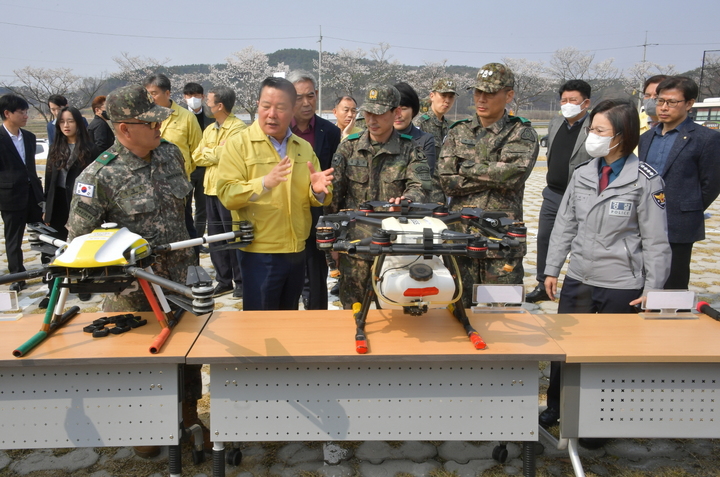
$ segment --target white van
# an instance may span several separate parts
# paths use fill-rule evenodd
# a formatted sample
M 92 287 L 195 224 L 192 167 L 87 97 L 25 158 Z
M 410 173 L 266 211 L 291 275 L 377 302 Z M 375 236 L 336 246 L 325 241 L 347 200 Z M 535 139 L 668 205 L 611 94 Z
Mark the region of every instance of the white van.
M 720 98 L 707 98 L 702 102 L 696 102 L 692 107 L 691 113 L 692 113 L 694 120 L 697 124 L 703 125 L 711 129 L 720 129 Z

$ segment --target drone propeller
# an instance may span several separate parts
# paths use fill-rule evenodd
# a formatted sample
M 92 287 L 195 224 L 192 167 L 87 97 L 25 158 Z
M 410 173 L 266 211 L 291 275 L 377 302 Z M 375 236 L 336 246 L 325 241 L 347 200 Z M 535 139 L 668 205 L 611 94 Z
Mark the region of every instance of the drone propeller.
M 367 201 L 361 204 L 357 209 L 361 211 L 368 211 L 372 212 L 376 208 L 404 207 L 408 209 L 434 210 L 443 207 L 442 204 L 434 203 L 416 203 L 403 199 L 400 204 L 396 204 L 385 201 Z

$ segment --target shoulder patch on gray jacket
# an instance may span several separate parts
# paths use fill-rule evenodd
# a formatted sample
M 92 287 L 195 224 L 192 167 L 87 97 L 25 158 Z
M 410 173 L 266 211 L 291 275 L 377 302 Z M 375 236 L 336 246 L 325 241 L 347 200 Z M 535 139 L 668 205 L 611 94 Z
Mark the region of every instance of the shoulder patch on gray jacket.
M 651 166 L 648 163 L 644 162 L 640 162 L 638 168 L 640 173 L 644 175 L 647 179 L 651 179 L 659 175 L 659 173 Z

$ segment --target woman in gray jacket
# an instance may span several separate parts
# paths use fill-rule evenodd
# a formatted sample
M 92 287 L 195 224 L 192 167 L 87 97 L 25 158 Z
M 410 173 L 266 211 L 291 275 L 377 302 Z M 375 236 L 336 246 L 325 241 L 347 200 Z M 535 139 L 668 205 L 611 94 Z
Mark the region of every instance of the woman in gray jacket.
M 639 114 L 632 104 L 623 100 L 605 100 L 598 104 L 590 115 L 586 149 L 593 159 L 577 167 L 563 197 L 552 233 L 546 263 L 546 292 L 552 300 L 557 293 L 558 277 L 569 251 L 571 256 L 559 301 L 558 313 L 629 313 L 634 311 L 633 305 L 640 303 L 643 289 L 662 289 L 670 270 L 671 253 L 667 237 L 667 227 L 662 177 L 650 166 L 640 162 L 633 152 L 639 141 Z M 539 421 L 542 426 L 553 426 L 559 418 L 560 386 L 560 362 L 553 362 L 551 366 L 550 383 L 547 395 L 547 409 L 540 414 Z M 590 448 L 600 447 L 604 440 L 581 439 L 580 445 Z
M 586 148 L 594 159 L 578 167 L 563 198 L 551 237 L 545 272 L 548 277 L 545 282 L 547 294 L 553 299 L 557 291 L 557 278 L 569 251 L 571 258 L 560 298 L 558 313 L 627 313 L 633 311 L 631 304 L 638 303 L 644 288 L 661 289 L 668 275 L 671 255 L 668 241 L 663 182 L 659 174 L 646 163 L 641 163 L 632 152 L 637 145 L 639 137 L 639 120 L 637 111 L 631 103 L 623 100 L 605 100 L 598 104 L 591 113 Z

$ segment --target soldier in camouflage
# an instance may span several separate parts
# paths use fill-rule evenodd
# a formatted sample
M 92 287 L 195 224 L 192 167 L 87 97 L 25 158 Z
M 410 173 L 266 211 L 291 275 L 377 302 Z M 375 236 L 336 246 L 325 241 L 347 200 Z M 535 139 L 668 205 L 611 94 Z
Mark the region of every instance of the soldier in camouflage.
M 341 143 L 333 157 L 332 166 L 335 170 L 333 184 L 333 198 L 331 204 L 325 208 L 325 213 L 334 213 L 342 209 L 355 209 L 365 201 L 388 200 L 397 203 L 403 198 L 416 202 L 425 202 L 427 193 L 432 192 L 432 177 L 424 154 L 413 142 L 411 136 L 401 135 L 395 131 L 393 125 L 395 114 L 400 102 L 400 93 L 392 86 L 372 85 L 369 89 L 361 108 L 366 120 L 367 130 L 359 134 L 350 135 Z M 360 301 L 368 281 L 372 263 L 369 258 L 357 259 L 341 253 L 339 262 L 340 278 L 340 299 L 344 308 L 349 309 L 353 303 Z
M 504 212 L 517 221 L 522 221 L 522 209 L 524 185 L 536 161 L 539 148 L 537 136 L 529 121 L 523 118 L 508 115 L 504 108 L 514 99 L 514 76 L 511 70 L 502 64 L 490 63 L 479 70 L 474 90 L 476 113 L 472 118 L 456 122 L 451 127 L 445 140 L 438 164 L 441 185 L 444 192 L 450 199 L 450 209 L 455 212 L 465 206 L 480 208 L 484 210 Z M 522 260 L 526 250 L 524 245 L 521 251 L 505 255 L 489 251 L 487 260 L 459 259 L 463 282 L 463 302 L 466 307 L 470 306 L 473 283 L 488 284 L 523 284 L 523 274 Z
M 448 78 L 443 78 L 435 82 L 430 93 L 429 103 L 429 108 L 414 120 L 414 124 L 423 131 L 431 134 L 435 137 L 436 158 L 440 158 L 440 153 L 443 142 L 447 134 L 450 125 L 445 115 L 452 107 L 455 101 L 457 94 L 455 81 Z
M 69 232 L 68 240 L 91 232 L 105 222 L 112 222 L 142 236 L 152 244 L 156 245 L 190 239 L 184 221 L 185 198 L 192 188 L 186 178 L 184 158 L 178 147 L 160 138 L 160 123 L 170 115 L 173 110 L 156 105 L 142 85 L 121 87 L 107 96 L 106 111 L 115 128 L 116 142 L 83 171 L 76 181 L 67 228 Z M 193 249 L 183 249 L 158 255 L 152 270 L 158 275 L 184 284 L 188 266 L 194 265 Z M 138 290 L 127 294 L 105 297 L 102 310 L 112 312 L 151 311 L 150 305 L 139 286 Z M 185 367 L 185 399 L 182 406 L 186 427 L 194 423 L 187 416 L 189 404 L 197 420 L 196 403 L 201 396 L 200 364 Z M 135 448 L 138 455 L 149 457 L 159 452 L 159 448 Z

